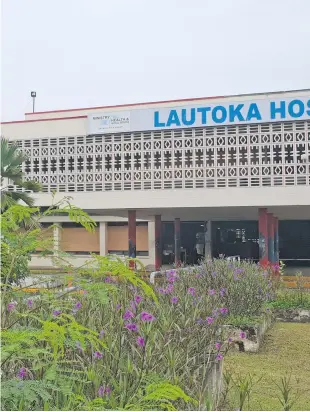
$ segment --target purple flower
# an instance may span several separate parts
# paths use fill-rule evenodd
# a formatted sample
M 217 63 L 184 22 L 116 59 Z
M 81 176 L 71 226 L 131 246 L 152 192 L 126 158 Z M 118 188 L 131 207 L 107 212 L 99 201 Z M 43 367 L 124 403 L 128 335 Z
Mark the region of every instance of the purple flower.
M 151 314 L 147 312 L 142 312 L 140 316 L 141 320 L 145 322 L 150 322 L 155 320 L 155 317 Z
M 229 338 L 228 339 L 228 343 L 232 343 L 233 339 L 231 337 Z
M 108 396 L 111 394 L 111 388 L 109 386 L 105 386 L 107 387 L 101 385 L 98 390 L 98 396 L 100 397 L 104 397 L 105 395 Z
M 220 350 L 221 347 L 221 343 L 220 342 L 216 342 L 215 344 L 215 348 L 218 350 Z
M 214 289 L 210 289 L 208 292 L 210 296 L 212 296 L 216 294 L 216 291 Z
M 216 317 L 219 315 L 218 310 L 219 309 L 214 309 L 212 312 L 213 316 Z
M 170 300 L 172 304 L 177 304 L 178 302 L 178 297 L 174 296 L 173 298 L 172 296 Z
M 223 315 L 228 313 L 228 308 L 224 307 L 220 308 L 219 309 L 220 313 L 223 314 Z
M 227 290 L 226 288 L 221 288 L 220 291 L 220 295 L 221 297 L 225 296 L 225 294 Z
M 240 337 L 241 339 L 245 339 L 246 337 L 246 333 L 242 331 L 241 333 L 240 331 Z
M 78 312 L 78 311 L 82 306 L 81 302 L 77 302 L 74 307 L 72 311 L 74 315 L 75 314 Z
M 99 338 L 102 339 L 105 333 L 104 329 L 103 331 L 102 329 L 99 334 Z
M 82 349 L 81 344 L 78 340 L 76 343 L 77 350 L 78 349 L 82 354 L 83 351 L 83 347 Z
M 168 280 L 169 283 L 174 283 L 176 279 L 174 277 L 170 277 Z
M 172 270 L 168 270 L 166 273 L 167 278 L 173 277 L 176 276 L 176 270 L 174 269 L 170 269 Z
M 139 336 L 138 336 L 136 340 L 136 341 L 138 345 L 138 346 L 143 347 L 145 346 L 145 341 L 143 337 Z
M 131 300 L 130 302 L 130 306 L 133 312 L 136 312 L 136 304 L 134 300 Z
M 165 291 L 165 294 L 167 294 L 171 293 L 174 289 L 173 285 L 171 284 L 169 285 L 168 285 Z
M 213 317 L 207 317 L 207 320 L 206 318 L 208 325 L 209 323 L 209 325 L 213 323 L 214 319 Z
M 54 317 L 56 317 L 60 315 L 61 313 L 61 311 L 59 310 L 54 310 L 52 313 Z
M 118 312 L 121 308 L 121 304 L 116 304 L 116 309 Z
M 223 360 L 223 355 L 219 353 L 216 357 L 216 360 L 221 361 Z
M 216 271 L 213 271 L 212 274 L 213 277 L 216 277 L 217 273 Z
M 102 359 L 103 355 L 101 352 L 97 351 L 93 353 L 93 357 L 96 359 Z
M 10 312 L 14 310 L 15 310 L 15 308 L 17 304 L 17 302 L 13 301 L 11 302 L 7 305 L 7 309 L 9 313 Z
M 27 376 L 27 372 L 26 368 L 22 367 L 21 369 L 20 367 L 18 374 L 17 372 L 17 376 L 19 379 L 23 379 Z
M 101 385 L 98 390 L 98 395 L 99 397 L 103 397 L 105 393 L 105 387 Z
M 128 320 L 132 318 L 134 318 L 135 315 L 131 311 L 127 309 L 124 314 L 123 317 L 124 320 Z
M 126 325 L 125 323 L 125 328 L 126 328 L 131 331 L 137 332 L 138 330 L 138 328 L 136 324 L 134 323 L 127 323 Z
M 135 298 L 135 303 L 138 304 L 144 299 L 140 296 L 139 295 L 135 296 L 134 300 Z
M 195 288 L 191 287 L 189 288 L 188 289 L 188 294 L 191 294 L 193 297 L 195 294 Z
M 32 308 L 33 306 L 33 300 L 29 299 L 28 298 L 27 303 L 28 308 Z

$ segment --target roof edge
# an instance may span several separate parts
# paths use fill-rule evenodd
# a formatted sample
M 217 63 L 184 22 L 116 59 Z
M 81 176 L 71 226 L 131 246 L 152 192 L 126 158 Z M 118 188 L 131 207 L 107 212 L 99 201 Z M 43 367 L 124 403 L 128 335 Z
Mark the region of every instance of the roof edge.
M 203 97 L 189 98 L 177 99 L 157 101 L 143 102 L 132 103 L 115 105 L 97 106 L 89 107 L 78 108 L 68 109 L 62 109 L 45 111 L 35 112 L 26 112 L 25 115 L 31 115 L 51 113 L 71 112 L 75 111 L 88 110 L 92 110 L 114 108 L 123 107 L 142 106 L 152 104 L 175 103 L 179 102 L 194 101 L 232 97 L 253 96 L 284 93 L 310 91 L 310 89 L 297 89 L 293 90 L 276 91 L 268 92 L 250 93 L 229 95 L 215 96 Z
M 81 116 L 77 116 L 53 118 L 34 119 L 21 120 L 13 121 L 9 121 L 1 122 L 0 124 L 6 124 L 25 123 L 38 122 L 47 121 L 51 121 L 66 120 L 82 118 L 87 118 L 87 115 L 79 115 Z

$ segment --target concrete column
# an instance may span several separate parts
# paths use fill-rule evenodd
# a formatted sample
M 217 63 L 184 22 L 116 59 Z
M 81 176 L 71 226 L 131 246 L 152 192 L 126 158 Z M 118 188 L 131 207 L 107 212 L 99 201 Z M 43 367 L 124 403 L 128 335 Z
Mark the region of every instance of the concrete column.
M 259 220 L 258 224 L 259 228 L 259 253 L 260 265 L 263 266 L 267 266 L 268 262 L 268 224 L 267 209 L 265 208 L 260 208 L 259 211 Z
M 212 223 L 211 221 L 207 221 L 206 223 L 205 221 L 205 257 L 209 259 L 212 258 Z
M 150 263 L 151 270 L 154 271 L 155 269 L 155 258 L 156 254 L 155 247 L 155 221 L 154 219 L 150 219 L 152 220 L 148 221 L 148 251 Z
M 62 226 L 61 223 L 54 223 L 54 225 L 56 225 L 53 229 L 53 248 L 55 255 L 60 249 L 61 234 L 61 230 Z
M 270 264 L 274 264 L 274 218 L 272 214 L 270 213 L 268 213 L 268 260 Z
M 100 256 L 104 256 L 108 254 L 108 233 L 107 235 L 108 223 L 106 222 L 100 222 L 99 225 L 99 238 L 100 252 Z
M 181 247 L 180 228 L 180 218 L 175 218 L 174 223 L 174 231 L 175 249 L 175 265 L 176 267 L 180 267 L 181 265 Z
M 128 252 L 129 258 L 136 258 L 136 211 L 134 210 L 129 210 L 128 213 Z M 131 260 L 129 262 L 129 267 L 133 269 L 134 269 L 135 265 L 135 261 Z
M 274 245 L 275 253 L 274 260 L 276 265 L 279 265 L 279 222 L 277 217 L 274 217 Z
M 161 216 L 156 214 L 155 219 L 155 270 L 158 271 L 160 270 L 162 263 L 162 227 Z

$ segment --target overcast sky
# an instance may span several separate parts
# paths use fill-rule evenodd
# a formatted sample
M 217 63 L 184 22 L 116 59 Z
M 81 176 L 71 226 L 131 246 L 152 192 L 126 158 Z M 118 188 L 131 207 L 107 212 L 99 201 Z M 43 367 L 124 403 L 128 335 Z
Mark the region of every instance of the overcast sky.
M 37 90 L 36 110 L 40 111 L 161 100 L 306 88 L 310 88 L 310 0 L 2 0 L 2 121 L 22 120 L 25 112 L 33 110 L 29 91 Z

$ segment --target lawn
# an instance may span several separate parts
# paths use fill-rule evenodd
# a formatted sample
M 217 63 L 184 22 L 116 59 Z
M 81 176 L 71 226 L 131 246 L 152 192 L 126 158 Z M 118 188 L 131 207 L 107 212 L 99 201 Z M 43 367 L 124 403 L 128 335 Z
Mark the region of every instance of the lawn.
M 280 393 L 278 388 L 276 387 L 275 382 L 280 383 L 280 379 L 286 375 L 292 374 L 291 384 L 293 396 L 298 389 L 303 392 L 291 409 L 293 410 L 310 410 L 310 324 L 284 323 L 277 323 L 272 328 L 267 335 L 259 353 L 255 354 L 236 352 L 227 356 L 225 360 L 225 370 L 233 371 L 234 375 L 240 374 L 244 376 L 250 373 L 255 376 L 255 379 L 262 377 L 261 381 L 254 387 L 251 395 L 249 407 L 246 402 L 245 410 L 283 410 L 277 397 Z M 232 390 L 229 395 L 230 403 L 230 408 L 237 408 L 236 395 Z M 299 378 L 299 382 L 295 381 Z

